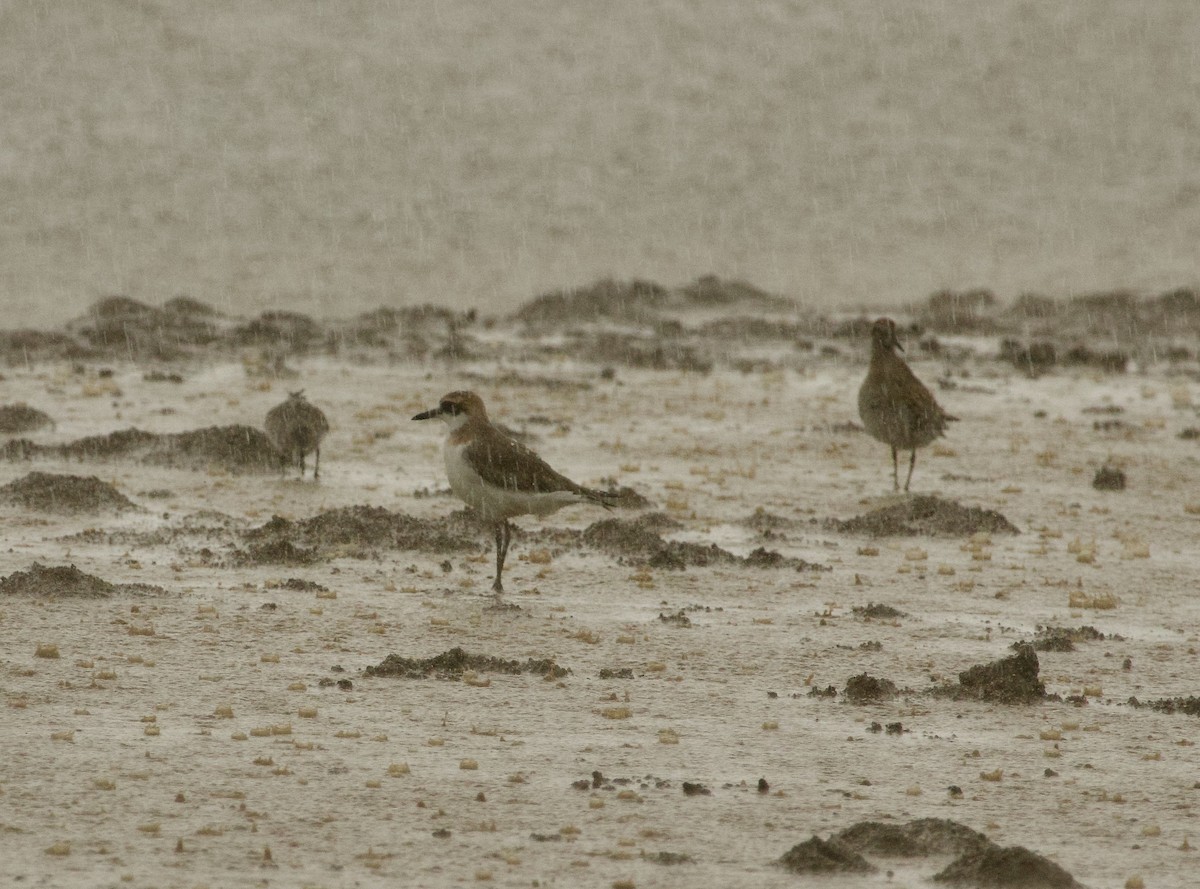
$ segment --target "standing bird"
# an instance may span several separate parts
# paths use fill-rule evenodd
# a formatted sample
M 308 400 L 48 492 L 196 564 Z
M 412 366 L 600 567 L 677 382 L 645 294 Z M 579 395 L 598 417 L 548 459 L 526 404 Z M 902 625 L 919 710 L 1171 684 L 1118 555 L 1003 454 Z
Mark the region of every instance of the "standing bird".
M 503 593 L 502 573 L 512 531 L 509 519 L 523 514 L 547 515 L 573 503 L 591 502 L 609 508 L 609 495 L 579 485 L 554 470 L 533 451 L 509 437 L 490 422 L 482 399 L 472 391 L 455 391 L 444 396 L 437 407 L 418 414 L 412 420 L 424 420 L 440 417 L 450 427 L 444 446 L 445 466 L 451 490 L 484 520 L 494 526 L 496 545 L 496 574 L 492 589 L 498 595 Z
M 290 464 L 299 463 L 301 478 L 305 471 L 305 458 L 308 453 L 315 451 L 314 479 L 319 478 L 320 444 L 330 427 L 324 413 L 305 399 L 302 390 L 290 393 L 288 399 L 270 410 L 265 417 L 265 433 L 281 456 L 281 472 Z
M 918 449 L 944 434 L 947 422 L 959 419 L 947 414 L 938 404 L 929 389 L 920 382 L 903 359 L 894 350 L 903 348 L 897 339 L 895 322 L 887 318 L 879 318 L 871 327 L 872 347 L 869 370 L 858 394 L 858 410 L 866 431 L 874 438 L 890 446 L 892 452 L 894 489 L 898 491 L 898 450 L 911 450 L 911 459 L 904 489 L 908 491 Z

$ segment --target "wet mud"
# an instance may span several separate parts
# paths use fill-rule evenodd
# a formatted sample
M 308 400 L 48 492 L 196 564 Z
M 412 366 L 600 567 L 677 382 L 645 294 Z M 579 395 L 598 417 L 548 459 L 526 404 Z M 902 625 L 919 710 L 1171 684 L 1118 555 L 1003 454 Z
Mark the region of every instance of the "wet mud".
M 851 610 L 855 616 L 865 620 L 894 620 L 905 616 L 905 613 L 894 607 L 883 603 L 869 603 L 865 606 L 853 606 Z
M 0 595 L 25 596 L 44 598 L 107 598 L 122 594 L 161 595 L 167 592 L 160 587 L 147 584 L 115 584 L 81 571 L 73 565 L 67 566 L 45 566 L 35 561 L 28 570 L 14 572 L 0 580 Z
M 1039 702 L 1046 698 L 1045 684 L 1039 679 L 1039 662 L 1033 646 L 1027 643 L 1018 643 L 1014 655 L 990 663 L 977 665 L 959 673 L 958 685 L 951 685 L 935 688 L 935 694 L 948 696 L 958 700 L 973 700 L 1006 704 L 1026 704 Z
M 829 527 L 841 533 L 866 535 L 875 537 L 898 536 L 967 536 L 977 533 L 998 533 L 1017 534 L 1020 530 L 998 511 L 967 506 L 932 495 L 915 495 L 900 502 L 879 508 L 847 520 L 830 520 Z
M 1160 712 L 1171 714 L 1177 713 L 1189 716 L 1200 716 L 1200 697 L 1194 696 L 1177 696 L 1169 698 L 1163 698 L 1142 702 L 1136 698 L 1131 698 L 1129 703 L 1136 708 L 1144 707 Z
M 581 539 L 584 544 L 618 558 L 654 568 L 671 570 L 722 565 L 762 568 L 788 568 L 796 570 L 829 570 L 825 567 L 802 559 L 787 557 L 760 547 L 745 557 L 740 557 L 714 544 L 664 540 L 659 532 L 679 527 L 678 522 L 662 513 L 649 513 L 632 520 L 612 518 L 595 522 L 582 532 Z
M 877 678 L 866 673 L 862 673 L 850 678 L 846 683 L 843 692 L 844 699 L 849 703 L 859 705 L 894 700 L 898 695 L 897 686 L 891 680 Z
M 833 837 L 843 845 L 860 853 L 891 857 L 917 857 L 933 855 L 961 855 L 985 849 L 990 842 L 985 835 L 953 820 L 936 818 L 923 818 L 901 824 L 873 821 L 859 822 L 839 832 Z
M 0 434 L 11 435 L 34 431 L 55 425 L 52 418 L 41 410 L 20 403 L 0 406 Z
M 368 666 L 362 675 L 369 677 L 417 679 L 435 678 L 440 679 L 461 679 L 466 671 L 512 674 L 529 674 L 552 678 L 560 678 L 569 674 L 570 670 L 559 665 L 553 658 L 517 660 L 505 659 L 488 655 L 470 654 L 458 646 L 439 655 L 427 658 L 409 658 L 394 654 L 388 655 L 378 666 Z
M 1125 489 L 1127 482 L 1126 473 L 1118 467 L 1106 464 L 1097 469 L 1092 480 L 1092 487 L 1098 490 L 1109 491 L 1121 491 Z
M 249 545 L 237 555 L 242 564 L 303 564 L 344 556 L 368 558 L 385 549 L 415 550 L 438 553 L 456 553 L 479 547 L 479 528 L 466 511 L 458 511 L 444 518 L 422 519 L 372 506 L 359 505 L 330 510 L 307 519 L 297 521 L 275 516 L 263 525 L 244 532 L 243 539 Z
M 26 460 L 36 458 L 49 458 L 82 461 L 126 460 L 167 467 L 201 471 L 217 467 L 233 473 L 261 473 L 279 470 L 279 455 L 262 430 L 243 425 L 211 426 L 179 433 L 159 434 L 132 428 L 84 438 L 63 444 L 39 444 L 26 439 L 9 440 L 0 450 L 0 455 L 9 460 Z
M 32 472 L 23 477 L 0 487 L 0 502 L 32 510 L 62 514 L 95 514 L 107 511 L 120 512 L 141 509 L 108 483 L 93 476 L 64 475 L 41 472 Z
M 824 840 L 814 836 L 808 840 L 797 844 L 787 851 L 779 860 L 780 865 L 791 872 L 802 875 L 855 873 L 860 874 L 874 873 L 879 869 L 866 860 L 863 856 L 835 840 Z
M 933 881 L 956 886 L 983 887 L 990 889 L 1079 889 L 1080 885 L 1069 872 L 1043 856 L 1021 846 L 1003 847 L 990 843 L 981 850 L 965 853 L 932 877 Z
M 953 820 L 936 818 L 923 818 L 904 823 L 870 821 L 858 822 L 824 840 L 816 837 L 792 847 L 778 863 L 797 874 L 872 873 L 879 868 L 864 856 L 907 859 L 928 857 L 957 856 L 933 877 L 933 881 L 957 886 L 986 887 L 993 889 L 1076 889 L 1080 886 L 1070 873 L 1045 857 L 1020 846 L 1000 847 L 983 834 Z
M 1038 628 L 1036 638 L 1030 643 L 1035 651 L 1068 652 L 1076 650 L 1076 643 L 1102 641 L 1106 638 L 1105 634 L 1098 631 L 1089 625 L 1071 628 L 1052 626 Z M 1012 647 L 1016 649 L 1024 643 L 1020 642 L 1015 642 Z

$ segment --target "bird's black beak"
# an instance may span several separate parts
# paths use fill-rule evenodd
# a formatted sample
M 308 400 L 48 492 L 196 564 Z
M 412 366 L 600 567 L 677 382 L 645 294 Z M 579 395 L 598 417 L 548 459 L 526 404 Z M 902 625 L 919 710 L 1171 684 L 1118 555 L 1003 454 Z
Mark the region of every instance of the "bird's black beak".
M 414 421 L 431 419 L 440 416 L 441 412 L 440 408 L 434 408 L 420 413 L 412 417 Z
M 899 351 L 903 352 L 905 351 L 904 347 L 897 338 L 893 337 L 893 344 Z

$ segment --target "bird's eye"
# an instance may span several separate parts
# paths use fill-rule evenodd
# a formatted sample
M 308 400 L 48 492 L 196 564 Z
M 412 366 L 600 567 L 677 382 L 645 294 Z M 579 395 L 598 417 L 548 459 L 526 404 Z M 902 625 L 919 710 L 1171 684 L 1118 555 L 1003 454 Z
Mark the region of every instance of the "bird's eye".
M 459 404 L 449 401 L 443 401 L 439 406 L 440 411 L 452 415 L 457 415 L 461 410 Z

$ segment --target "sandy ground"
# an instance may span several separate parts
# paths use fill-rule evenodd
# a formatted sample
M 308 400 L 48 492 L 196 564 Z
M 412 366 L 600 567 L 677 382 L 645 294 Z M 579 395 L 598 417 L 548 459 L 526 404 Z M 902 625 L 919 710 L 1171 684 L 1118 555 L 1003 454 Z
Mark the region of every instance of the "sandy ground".
M 1049 857 L 1090 887 L 1193 885 L 1197 834 L 1197 719 L 1129 707 L 1127 700 L 1194 694 L 1197 671 L 1197 443 L 1177 436 L 1196 420 L 1197 381 L 1156 371 L 1110 377 L 1064 373 L 1033 380 L 982 362 L 937 395 L 963 421 L 918 460 L 914 489 L 1002 511 L 1023 533 L 975 538 L 864 539 L 828 530 L 827 517 L 848 518 L 892 500 L 886 448 L 841 424 L 854 420 L 860 362 L 757 374 L 618 371 L 612 380 L 572 363 L 506 368 L 520 377 L 497 387 L 495 366 L 364 366 L 311 361 L 295 381 L 262 382 L 236 364 L 183 368 L 183 384 L 144 382 L 142 367 L 118 366 L 109 380 L 58 365 L 5 372 L 5 398 L 45 409 L 58 423 L 34 439 L 59 442 L 130 426 L 170 433 L 213 423 L 259 423 L 268 408 L 301 384 L 333 421 L 318 482 L 105 463 L 0 463 L 0 484 L 35 470 L 99 475 L 147 511 L 91 517 L 5 509 L 0 574 L 65 563 L 110 581 L 161 584 L 167 594 L 48 600 L 8 595 L 1 602 L 0 883 L 43 886 L 790 886 L 801 880 L 773 863 L 795 843 L 869 819 L 949 818 Z M 360 503 L 431 518 L 459 508 L 442 490 L 441 425 L 410 423 L 410 415 L 463 384 L 483 393 L 495 418 L 537 434 L 534 447 L 561 470 L 588 484 L 613 476 L 683 523 L 675 538 L 716 543 L 740 555 L 762 546 L 829 567 L 823 572 L 737 567 L 654 570 L 529 534 L 541 526 L 585 528 L 604 514 L 576 506 L 544 521 L 521 519 L 506 575 L 512 611 L 490 609 L 491 555 L 388 550 L 300 567 L 213 567 L 198 552 L 225 544 L 186 536 L 153 548 L 121 544 L 121 533 L 216 521 L 217 512 L 238 528 Z M 1039 657 L 1048 692 L 1087 700 L 1011 706 L 952 702 L 921 693 L 967 667 L 1002 657 L 1040 625 L 1089 626 L 1114 637 Z M 366 679 L 360 672 L 392 653 L 422 658 L 455 647 L 508 658 L 552 657 L 572 672 L 562 679 L 480 673 L 473 681 Z M 892 703 L 856 706 L 807 694 L 865 671 L 907 690 Z M 878 860 L 876 877 L 830 879 L 829 885 L 921 885 L 945 860 Z M 1130 483 L 1121 493 L 1093 490 L 1092 473 L 1107 459 L 1123 465 Z M 767 540 L 743 524 L 759 508 L 792 522 Z M 883 602 L 904 612 L 898 620 L 864 621 L 851 608 Z M 289 576 L 323 584 L 328 593 L 278 588 Z M 571 787 L 598 769 L 609 783 L 593 790 Z M 902 735 L 870 732 L 871 723 L 902 723 Z M 701 782 L 712 794 L 684 796 L 682 782 Z M 599 679 L 604 669 L 631 669 L 632 679 Z M 687 863 L 659 864 L 660 851 L 689 856 Z M 688 627 L 659 619 L 686 608 Z M 35 656 L 38 645 L 57 645 L 58 659 Z M 917 370 L 931 380 L 941 368 L 927 360 Z

